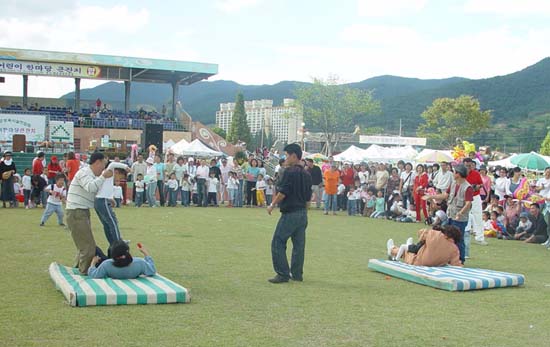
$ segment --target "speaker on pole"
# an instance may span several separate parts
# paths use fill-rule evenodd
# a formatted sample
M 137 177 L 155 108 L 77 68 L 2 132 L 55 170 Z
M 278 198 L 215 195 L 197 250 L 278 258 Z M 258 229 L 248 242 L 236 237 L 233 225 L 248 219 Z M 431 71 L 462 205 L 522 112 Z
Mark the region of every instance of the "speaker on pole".
M 159 154 L 163 152 L 163 124 L 146 124 L 142 134 L 142 147 L 145 152 L 150 145 L 155 145 Z

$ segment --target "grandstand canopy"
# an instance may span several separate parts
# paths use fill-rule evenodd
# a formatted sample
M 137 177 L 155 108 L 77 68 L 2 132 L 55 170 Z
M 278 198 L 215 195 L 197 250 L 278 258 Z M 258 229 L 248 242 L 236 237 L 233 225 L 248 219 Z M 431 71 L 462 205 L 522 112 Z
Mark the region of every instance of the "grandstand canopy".
M 75 79 L 75 97 L 79 100 L 80 92 L 80 79 L 97 79 L 121 81 L 125 81 L 126 89 L 126 104 L 128 109 L 130 84 L 132 81 L 139 82 L 170 83 L 173 87 L 173 96 L 177 96 L 177 89 L 180 84 L 188 85 L 210 77 L 218 73 L 218 64 L 143 58 L 64 52 L 59 52 L 6 48 L 0 48 L 0 73 L 23 75 L 24 81 L 23 104 L 26 105 L 28 75 L 56 77 L 66 77 Z M 75 108 L 79 110 L 79 101 L 75 100 Z M 176 99 L 172 108 L 175 110 Z

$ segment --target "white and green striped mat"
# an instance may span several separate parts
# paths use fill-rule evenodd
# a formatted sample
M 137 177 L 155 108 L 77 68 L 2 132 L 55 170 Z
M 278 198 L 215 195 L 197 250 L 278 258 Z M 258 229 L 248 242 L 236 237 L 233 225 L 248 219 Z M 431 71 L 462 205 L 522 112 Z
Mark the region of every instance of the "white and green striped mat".
M 51 277 L 55 284 L 57 289 L 61 291 L 71 306 L 127 305 L 130 304 L 154 304 L 177 303 L 185 303 L 190 302 L 190 298 L 188 290 L 182 286 L 158 274 L 151 277 L 141 277 L 134 279 L 119 280 L 110 278 L 100 279 L 91 279 L 86 276 L 80 275 L 78 269 L 63 266 L 54 262 L 49 267 L 49 272 Z

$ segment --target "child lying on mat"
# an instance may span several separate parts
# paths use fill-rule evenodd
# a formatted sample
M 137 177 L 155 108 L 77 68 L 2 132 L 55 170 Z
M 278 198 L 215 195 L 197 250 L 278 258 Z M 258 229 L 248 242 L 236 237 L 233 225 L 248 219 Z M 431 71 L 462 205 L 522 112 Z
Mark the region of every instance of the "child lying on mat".
M 460 230 L 456 226 L 447 225 L 442 227 L 436 225 L 431 229 L 423 229 L 419 230 L 419 243 L 413 244 L 412 238 L 408 238 L 407 243 L 396 248 L 392 239 L 388 239 L 387 246 L 388 256 L 393 260 L 400 260 L 402 257 L 404 262 L 411 265 L 426 266 L 442 266 L 447 265 L 462 266 L 459 256 L 459 251 L 457 245 L 461 238 Z
M 107 259 L 103 261 L 96 267 L 96 265 L 101 261 L 100 257 L 94 257 L 88 272 L 88 276 L 91 278 L 103 278 L 108 277 L 116 279 L 130 279 L 139 277 L 140 275 L 151 276 L 156 275 L 156 268 L 153 260 L 149 255 L 148 250 L 138 243 L 138 249 L 144 256 L 144 258 L 134 258 L 130 255 L 128 246 L 126 242 L 122 240 L 117 240 L 111 245 L 110 250 L 111 259 Z

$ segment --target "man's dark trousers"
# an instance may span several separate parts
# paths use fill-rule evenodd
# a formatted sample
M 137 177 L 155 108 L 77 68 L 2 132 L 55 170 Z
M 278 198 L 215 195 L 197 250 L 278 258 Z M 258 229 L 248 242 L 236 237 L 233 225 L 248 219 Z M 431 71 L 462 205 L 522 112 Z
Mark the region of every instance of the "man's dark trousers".
M 271 246 L 273 266 L 276 273 L 286 279 L 290 279 L 290 273 L 292 273 L 293 278 L 302 279 L 303 270 L 305 245 L 305 232 L 308 224 L 307 217 L 307 209 L 301 209 L 296 211 L 283 213 L 279 220 L 274 233 Z M 293 243 L 293 247 L 290 270 L 286 254 L 287 242 L 290 237 Z

